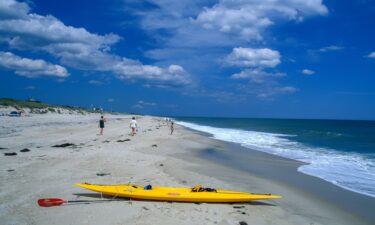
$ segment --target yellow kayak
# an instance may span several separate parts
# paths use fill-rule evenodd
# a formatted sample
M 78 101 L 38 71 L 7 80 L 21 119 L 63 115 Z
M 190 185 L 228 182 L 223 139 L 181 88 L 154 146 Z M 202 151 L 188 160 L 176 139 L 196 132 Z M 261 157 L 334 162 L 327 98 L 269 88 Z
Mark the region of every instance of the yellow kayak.
M 140 186 L 131 184 L 113 185 L 104 185 L 84 183 L 76 184 L 76 185 L 87 189 L 107 195 L 118 197 L 124 197 L 133 199 L 165 201 L 182 202 L 211 202 L 222 203 L 245 202 L 256 200 L 262 200 L 280 198 L 282 197 L 269 194 L 257 194 L 242 192 L 227 190 L 217 190 L 209 188 L 204 188 L 199 185 L 193 188 L 162 187 Z

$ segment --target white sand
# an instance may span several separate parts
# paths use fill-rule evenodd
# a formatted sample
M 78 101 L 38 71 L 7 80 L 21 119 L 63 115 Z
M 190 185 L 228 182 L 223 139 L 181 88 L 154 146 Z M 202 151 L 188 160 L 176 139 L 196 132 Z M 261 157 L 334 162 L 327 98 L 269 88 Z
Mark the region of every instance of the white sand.
M 130 116 L 108 116 L 104 136 L 99 136 L 98 121 L 100 115 L 61 115 L 51 114 L 17 118 L 1 117 L 0 147 L 5 148 L 1 150 L 0 163 L 0 223 L 5 225 L 16 224 L 140 224 L 187 224 L 239 224 L 240 220 L 252 224 L 352 224 L 355 220 L 351 216 L 346 217 L 328 206 L 305 204 L 308 209 L 298 209 L 311 198 L 305 193 L 295 193 L 292 188 L 279 186 L 262 178 L 247 176 L 247 180 L 235 181 L 242 176 L 241 172 L 200 159 L 195 156 L 201 149 L 210 148 L 220 145 L 218 142 L 177 126 L 173 135 L 169 134 L 170 130 L 161 119 L 150 117 L 138 117 L 139 131 L 134 137 L 130 135 Z M 41 209 L 36 203 L 37 199 L 54 197 L 70 200 L 101 200 L 100 195 L 73 185 L 82 182 L 105 184 L 133 183 L 141 185 L 151 184 L 155 186 L 193 186 L 200 183 L 217 189 L 234 189 L 251 192 L 269 192 L 279 194 L 275 187 L 282 189 L 283 194 L 287 193 L 289 201 L 278 200 L 264 201 L 264 203 L 240 204 L 243 208 L 237 209 L 231 204 L 202 204 L 141 201 L 115 201 L 86 204 L 67 205 Z M 54 148 L 50 146 L 67 142 L 76 144 L 78 147 Z M 4 152 L 17 152 L 18 156 L 3 156 Z M 290 199 L 299 200 L 298 208 L 293 206 Z M 231 183 L 218 178 L 227 176 Z M 96 173 L 110 173 L 106 176 L 97 176 Z M 30 152 L 18 152 L 24 148 L 29 148 Z M 118 142 L 116 141 L 130 138 L 130 141 Z M 210 168 L 213 175 L 208 175 Z M 253 187 L 252 191 L 246 188 Z M 200 168 L 205 168 L 205 173 Z

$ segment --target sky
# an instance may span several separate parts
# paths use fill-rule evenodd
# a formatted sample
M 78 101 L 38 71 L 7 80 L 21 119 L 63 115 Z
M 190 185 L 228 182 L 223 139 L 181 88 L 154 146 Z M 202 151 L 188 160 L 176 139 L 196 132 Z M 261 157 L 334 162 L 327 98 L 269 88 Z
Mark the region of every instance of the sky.
M 375 119 L 375 0 L 367 0 L 198 0 L 116 0 L 108 1 L 86 0 L 77 1 L 41 0 L 0 0 L 0 96 L 18 99 L 34 98 L 48 103 L 86 107 L 101 107 L 106 110 L 168 116 L 188 116 L 335 119 Z

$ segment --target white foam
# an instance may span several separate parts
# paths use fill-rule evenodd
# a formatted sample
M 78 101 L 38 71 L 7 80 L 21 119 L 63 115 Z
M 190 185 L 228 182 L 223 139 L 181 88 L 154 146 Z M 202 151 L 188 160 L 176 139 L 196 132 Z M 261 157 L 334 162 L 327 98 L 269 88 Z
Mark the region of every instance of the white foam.
M 346 153 L 337 151 L 332 149 L 312 147 L 307 146 L 301 143 L 292 141 L 286 138 L 291 136 L 289 135 L 279 134 L 251 131 L 235 129 L 210 127 L 186 122 L 176 122 L 181 125 L 196 130 L 212 134 L 215 139 L 241 144 L 242 146 L 261 151 L 292 159 L 308 163 L 298 168 L 300 172 L 318 177 L 346 189 L 370 196 L 375 197 L 375 160 L 356 153 Z

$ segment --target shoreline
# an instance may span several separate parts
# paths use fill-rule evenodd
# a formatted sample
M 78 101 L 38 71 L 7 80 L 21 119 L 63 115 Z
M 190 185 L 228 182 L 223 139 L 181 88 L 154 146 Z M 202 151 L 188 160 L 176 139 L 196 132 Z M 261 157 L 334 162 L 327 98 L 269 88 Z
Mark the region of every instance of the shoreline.
M 268 154 L 280 156 L 289 159 L 296 160 L 304 164 L 298 167 L 299 172 L 319 178 L 347 190 L 361 194 L 371 198 L 375 198 L 373 182 L 375 178 L 374 173 L 374 166 L 373 145 L 371 141 L 371 132 L 366 134 L 366 130 L 359 134 L 349 131 L 351 126 L 355 130 L 355 128 L 362 129 L 358 121 L 354 124 L 337 124 L 337 130 L 333 130 L 336 124 L 328 123 L 323 123 L 316 127 L 310 120 L 304 124 L 293 124 L 289 125 L 286 120 L 282 120 L 278 123 L 274 124 L 267 120 L 262 122 L 254 119 L 244 119 L 244 124 L 240 125 L 240 121 L 233 119 L 222 119 L 213 118 L 205 120 L 200 118 L 194 119 L 187 118 L 185 122 L 184 120 L 178 122 L 180 125 L 206 133 L 210 137 L 218 140 L 236 144 L 252 150 L 260 151 Z M 374 124 L 368 126 L 373 127 Z
M 139 133 L 135 136 L 129 136 L 128 120 L 130 116 L 113 115 L 109 117 L 103 136 L 97 136 L 98 130 L 97 123 L 91 123 L 90 117 L 86 116 L 87 123 L 71 123 L 71 116 L 62 117 L 57 115 L 55 120 L 61 123 L 25 129 L 10 136 L 0 137 L 0 147 L 7 147 L 0 152 L 17 151 L 18 155 L 13 157 L 0 156 L 0 176 L 2 180 L 0 196 L 0 220 L 6 224 L 136 224 L 177 224 L 218 224 L 223 225 L 238 224 L 241 220 L 251 224 L 371 224 L 373 218 L 365 219 L 349 213 L 334 202 L 317 198 L 317 194 L 276 179 L 282 174 L 287 177 L 297 177 L 295 183 L 302 177 L 321 186 L 321 182 L 317 182 L 306 174 L 296 175 L 298 162 L 260 152 L 251 152 L 254 165 L 251 169 L 261 169 L 262 173 L 256 170 L 248 171 L 233 166 L 240 166 L 248 153 L 239 146 L 210 138 L 200 132 L 192 131 L 177 124 L 174 135 L 169 135 L 169 129 L 161 118 L 148 116 L 137 119 L 141 126 Z M 99 204 L 70 205 L 50 208 L 39 208 L 35 202 L 37 198 L 56 197 L 72 200 L 98 200 L 101 196 L 73 185 L 79 182 L 87 182 L 101 184 L 116 184 L 129 182 L 140 185 L 193 187 L 199 183 L 209 187 L 250 192 L 280 194 L 284 196 L 282 199 L 238 204 L 197 204 L 142 201 L 118 201 Z M 52 145 L 66 143 L 73 143 L 77 146 L 64 148 L 51 148 Z M 18 150 L 25 147 L 31 148 L 31 152 L 21 154 Z M 368 207 L 368 202 L 360 200 L 361 207 Z M 109 174 L 104 176 L 97 175 L 98 173 Z M 18 121 L 21 125 L 23 120 L 13 120 Z M 91 115 L 94 121 L 96 115 Z
M 372 212 L 372 209 L 375 208 L 375 198 L 343 188 L 317 177 L 299 172 L 297 168 L 305 163 L 259 151 L 243 147 L 237 144 L 229 143 L 225 143 L 224 153 L 220 157 L 214 156 L 217 152 L 210 149 L 205 151 L 201 154 L 205 159 L 215 161 L 236 169 L 249 173 L 254 176 L 269 180 L 273 180 L 283 186 L 295 189 L 299 192 L 311 195 L 323 203 L 327 204 L 331 204 L 339 208 L 358 217 L 363 218 L 368 221 L 375 221 L 375 216 Z M 236 151 L 236 154 L 230 154 L 230 151 Z M 243 165 L 246 160 L 247 166 Z M 224 158 L 226 160 L 220 160 Z
M 211 139 L 215 147 L 201 150 L 192 160 L 201 159 L 217 164 L 218 170 L 225 168 L 230 170 L 238 176 L 237 181 L 229 176 L 221 176 L 213 169 L 207 169 L 199 168 L 199 172 L 212 176 L 218 177 L 225 182 L 236 183 L 244 187 L 248 186 L 253 188 L 257 191 L 262 191 L 258 185 L 253 186 L 250 184 L 238 182 L 238 180 L 250 179 L 257 183 L 266 183 L 272 187 L 272 194 L 279 194 L 284 196 L 278 205 L 296 210 L 299 207 L 294 207 L 298 201 L 294 198 L 288 202 L 288 195 L 283 193 L 301 196 L 308 198 L 313 203 L 308 205 L 310 212 L 305 211 L 300 213 L 311 214 L 316 217 L 326 214 L 325 210 L 329 210 L 334 211 L 337 217 L 328 223 L 347 224 L 372 224 L 375 219 L 375 215 L 371 212 L 375 205 L 375 199 L 365 195 L 345 189 L 322 179 L 297 171 L 298 167 L 305 164 L 305 163 L 264 152 L 255 150 L 241 146 L 240 144 L 228 142 L 211 138 L 210 134 L 199 131 L 195 131 L 197 135 L 203 135 Z M 306 207 L 306 204 L 300 204 L 300 208 Z M 300 199 L 299 199 L 300 202 L 308 203 Z M 335 219 L 341 219 L 340 223 Z M 328 220 L 333 219 L 327 216 Z M 187 156 L 178 156 L 183 158 Z M 254 181 L 258 179 L 262 181 Z M 286 199 L 287 203 L 283 203 Z M 188 128 L 189 131 L 193 129 Z M 276 191 L 283 190 L 280 192 Z

